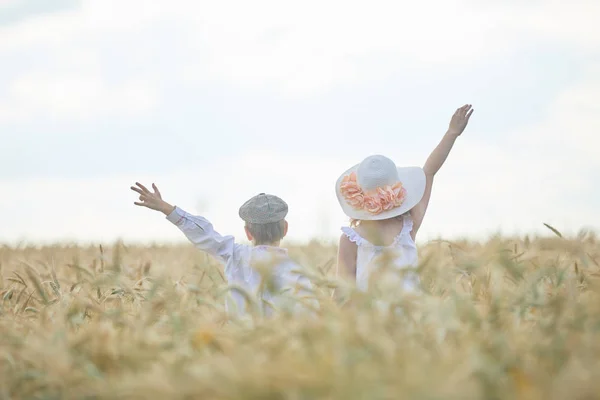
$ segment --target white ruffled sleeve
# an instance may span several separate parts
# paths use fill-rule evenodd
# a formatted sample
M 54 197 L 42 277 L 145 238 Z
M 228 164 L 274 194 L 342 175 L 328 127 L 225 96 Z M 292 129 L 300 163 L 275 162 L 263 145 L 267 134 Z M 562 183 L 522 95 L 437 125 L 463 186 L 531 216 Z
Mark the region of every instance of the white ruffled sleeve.
M 349 227 L 342 227 L 341 229 L 343 233 L 347 236 L 350 241 L 358 245 L 362 245 L 364 242 L 364 240 L 353 228 Z

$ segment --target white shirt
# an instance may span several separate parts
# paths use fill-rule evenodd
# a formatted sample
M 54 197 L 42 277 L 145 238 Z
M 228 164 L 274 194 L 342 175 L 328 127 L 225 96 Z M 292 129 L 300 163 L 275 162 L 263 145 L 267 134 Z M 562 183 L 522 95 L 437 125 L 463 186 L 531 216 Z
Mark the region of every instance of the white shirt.
M 253 246 L 236 243 L 234 236 L 223 236 L 214 230 L 212 224 L 204 218 L 199 216 L 194 216 L 175 206 L 174 211 L 167 216 L 167 220 L 176 225 L 197 248 L 208 253 L 225 265 L 224 273 L 228 283 L 238 285 L 251 294 L 257 299 L 266 315 L 270 315 L 272 311 L 270 307 L 265 307 L 261 299 L 271 303 L 277 307 L 286 307 L 285 298 L 276 295 L 285 289 L 294 289 L 297 283 L 303 288 L 302 292 L 307 292 L 311 286 L 309 280 L 301 274 L 302 268 L 291 260 L 288 256 L 287 250 L 279 247 L 265 246 Z M 272 265 L 272 276 L 277 293 L 272 293 L 266 290 L 259 294 L 262 278 L 260 272 L 250 265 L 259 265 L 262 261 Z M 246 301 L 242 294 L 234 290 L 230 292 L 234 303 L 228 298 L 225 306 L 229 312 L 233 306 L 241 314 L 245 313 L 246 307 Z
M 417 267 L 418 263 L 418 258 L 417 247 L 410 234 L 413 227 L 413 222 L 410 215 L 403 216 L 403 226 L 401 231 L 397 236 L 392 244 L 388 246 L 376 246 L 360 236 L 355 230 L 350 227 L 342 227 L 342 232 L 353 242 L 357 244 L 356 280 L 357 287 L 361 290 L 366 291 L 368 287 L 369 279 L 376 265 L 375 258 L 389 250 L 393 258 L 391 263 L 395 268 L 402 269 L 409 267 Z M 419 282 L 417 275 L 413 272 L 404 275 L 401 283 L 403 290 L 413 292 L 418 290 Z M 387 279 L 390 279 L 389 274 Z

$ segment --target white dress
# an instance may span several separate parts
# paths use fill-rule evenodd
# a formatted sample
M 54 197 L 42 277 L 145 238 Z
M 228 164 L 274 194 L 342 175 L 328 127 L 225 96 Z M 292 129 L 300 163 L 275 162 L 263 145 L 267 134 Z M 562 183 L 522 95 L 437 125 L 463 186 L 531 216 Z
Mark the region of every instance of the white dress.
M 401 231 L 394 240 L 392 244 L 387 246 L 376 246 L 360 236 L 352 227 L 343 227 L 342 232 L 353 242 L 358 246 L 357 252 L 356 269 L 356 284 L 359 289 L 365 291 L 368 289 L 370 276 L 378 265 L 375 261 L 376 257 L 380 256 L 385 253 L 391 254 L 391 268 L 403 270 L 416 268 L 418 263 L 418 258 L 417 247 L 410 234 L 413 227 L 413 222 L 410 215 L 403 216 L 403 226 Z M 402 286 L 402 290 L 410 292 L 415 292 L 419 290 L 419 279 L 417 275 L 414 271 L 406 271 L 401 280 L 398 284 Z

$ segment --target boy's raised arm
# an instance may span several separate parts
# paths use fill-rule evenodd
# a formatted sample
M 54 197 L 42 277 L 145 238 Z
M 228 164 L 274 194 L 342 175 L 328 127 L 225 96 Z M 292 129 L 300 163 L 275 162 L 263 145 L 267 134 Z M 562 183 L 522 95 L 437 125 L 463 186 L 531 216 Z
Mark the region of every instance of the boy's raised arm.
M 212 225 L 209 221 L 202 217 L 194 216 L 175 206 L 171 205 L 162 199 L 160 192 L 154 183 L 152 186 L 154 192 L 149 191 L 141 182 L 130 188 L 139 194 L 139 202 L 134 202 L 135 205 L 149 208 L 163 213 L 169 221 L 178 227 L 195 247 L 208 253 L 225 263 L 233 256 L 236 246 L 235 241 L 233 236 L 223 236 L 214 230 Z
M 411 211 L 411 215 L 413 219 L 413 229 L 411 233 L 414 241 L 417 232 L 422 222 L 427 209 L 431 194 L 432 186 L 434 177 L 446 160 L 457 138 L 462 134 L 468 123 L 469 119 L 473 112 L 472 106 L 468 104 L 456 110 L 450 122 L 448 130 L 426 161 L 423 168 L 426 176 L 426 188 L 422 199 Z

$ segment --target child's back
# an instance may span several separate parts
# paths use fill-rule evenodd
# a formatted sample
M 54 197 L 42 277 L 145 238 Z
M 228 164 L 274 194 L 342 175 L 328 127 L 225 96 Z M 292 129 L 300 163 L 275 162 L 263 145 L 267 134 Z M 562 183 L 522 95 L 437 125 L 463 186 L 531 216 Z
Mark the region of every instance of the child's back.
M 268 303 L 277 303 L 277 293 L 287 289 L 293 290 L 297 285 L 306 289 L 310 288 L 310 283 L 306 277 L 299 273 L 303 269 L 288 257 L 287 249 L 272 245 L 249 245 L 237 243 L 233 235 L 222 236 L 214 230 L 211 223 L 203 217 L 192 215 L 175 206 L 173 211 L 167 216 L 168 220 L 177 226 L 196 247 L 206 252 L 224 264 L 224 273 L 228 284 L 238 286 L 258 299 Z M 245 295 L 234 288 L 231 294 L 233 300 L 226 303 L 228 310 L 236 309 L 238 313 L 243 314 L 247 312 Z M 262 303 L 260 307 L 265 309 L 265 314 L 270 315 L 270 307 L 265 307 Z
M 462 134 L 472 113 L 470 104 L 457 109 L 452 118 L 447 133 L 428 159 L 423 168 L 415 167 L 397 167 L 392 160 L 383 156 L 371 156 L 346 171 L 336 182 L 336 193 L 340 204 L 345 214 L 353 220 L 352 227 L 343 227 L 339 245 L 338 268 L 342 274 L 354 280 L 360 289 L 365 290 L 370 286 L 371 279 L 375 272 L 391 267 L 395 271 L 405 272 L 408 267 L 417 267 L 418 260 L 415 240 L 417 232 L 422 222 L 428 206 L 434 177 L 445 161 L 457 137 Z M 418 288 L 418 280 L 413 272 L 404 275 L 397 284 L 406 290 L 411 291 Z
M 167 204 L 154 184 L 154 194 L 139 183 L 131 189 L 140 194 L 140 202 L 135 203 L 161 212 L 166 215 L 167 220 L 176 225 L 192 244 L 199 249 L 211 255 L 224 265 L 224 273 L 228 284 L 237 286 L 232 288 L 231 296 L 233 301 L 226 301 L 227 310 L 243 314 L 247 312 L 246 304 L 252 300 L 245 297 L 247 293 L 260 302 L 259 306 L 268 316 L 272 310 L 269 303 L 279 307 L 288 307 L 291 303 L 280 293 L 287 290 L 300 289 L 301 293 L 306 293 L 310 288 L 310 281 L 301 273 L 302 268 L 289 258 L 286 249 L 279 247 L 280 240 L 287 234 L 287 223 L 285 219 L 288 209 L 287 204 L 278 197 L 262 193 L 247 201 L 240 209 L 239 214 L 246 224 L 245 229 L 248 239 L 255 245 L 238 244 L 232 235 L 224 236 L 217 232 L 206 218 L 192 215 L 178 207 Z
M 404 269 L 408 267 L 416 267 L 418 260 L 417 247 L 411 236 L 413 221 L 408 213 L 402 216 L 380 221 L 363 221 L 356 227 L 342 227 L 343 235 L 356 246 L 356 284 L 359 289 L 364 290 L 368 288 L 372 272 L 376 269 L 378 263 L 383 263 L 395 269 Z M 403 274 L 402 284 L 405 291 L 412 291 L 417 288 L 418 280 L 413 272 Z

